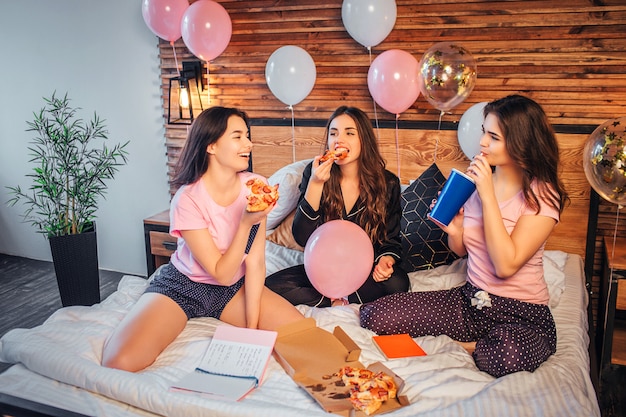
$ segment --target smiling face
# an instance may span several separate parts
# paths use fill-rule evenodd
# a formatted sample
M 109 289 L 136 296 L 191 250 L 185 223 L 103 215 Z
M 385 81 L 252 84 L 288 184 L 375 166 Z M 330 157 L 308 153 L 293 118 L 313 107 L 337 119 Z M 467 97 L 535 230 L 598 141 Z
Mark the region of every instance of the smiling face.
M 480 148 L 481 152 L 487 159 L 490 165 L 497 166 L 512 164 L 514 163 L 506 148 L 506 140 L 498 122 L 498 118 L 494 114 L 490 113 L 485 117 L 483 124 L 483 133 L 480 139 Z
M 220 165 L 232 167 L 235 171 L 242 171 L 247 169 L 249 165 L 250 154 L 252 147 L 252 143 L 249 138 L 249 130 L 245 122 L 241 117 L 235 116 L 230 116 L 228 120 L 227 127 L 224 133 L 218 140 L 207 147 L 207 151 Z
M 361 142 L 356 124 L 356 123 L 348 114 L 340 114 L 331 121 L 329 126 L 328 141 L 328 148 L 332 150 L 345 149 L 349 151 L 347 159 L 337 160 L 334 163 L 341 164 L 358 159 L 361 152 Z

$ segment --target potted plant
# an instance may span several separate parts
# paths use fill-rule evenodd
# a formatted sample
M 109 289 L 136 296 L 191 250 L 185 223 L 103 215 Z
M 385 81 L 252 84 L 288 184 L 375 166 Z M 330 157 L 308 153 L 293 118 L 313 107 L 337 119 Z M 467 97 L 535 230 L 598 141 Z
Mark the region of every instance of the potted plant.
M 32 157 L 30 161 L 35 164 L 32 173 L 26 175 L 33 179 L 29 190 L 23 191 L 20 186 L 7 187 L 12 198 L 7 203 L 12 206 L 20 202 L 27 206 L 22 218 L 34 226 L 49 240 L 55 272 L 63 306 L 72 305 L 90 305 L 100 302 L 99 275 L 95 221 L 99 198 L 104 197 L 107 188 L 106 181 L 112 180 L 119 167 L 127 163 L 126 143 L 107 147 L 104 141 L 108 139 L 108 132 L 102 119 L 94 112 L 93 120 L 85 121 L 77 117 L 78 108 L 71 107 L 68 96 L 58 97 L 54 92 L 50 98 L 44 98 L 45 105 L 28 125 L 27 131 L 35 132 L 35 137 L 28 148 Z

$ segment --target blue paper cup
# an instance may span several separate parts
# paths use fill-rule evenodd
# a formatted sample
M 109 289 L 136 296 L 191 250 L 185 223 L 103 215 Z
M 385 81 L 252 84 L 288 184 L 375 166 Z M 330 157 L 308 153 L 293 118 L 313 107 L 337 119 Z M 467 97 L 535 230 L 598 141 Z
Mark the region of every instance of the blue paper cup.
M 476 189 L 473 179 L 460 171 L 453 168 L 449 177 L 445 183 L 441 191 L 434 206 L 428 216 L 431 220 L 444 226 L 448 226 L 451 221 L 463 206 L 468 199 Z

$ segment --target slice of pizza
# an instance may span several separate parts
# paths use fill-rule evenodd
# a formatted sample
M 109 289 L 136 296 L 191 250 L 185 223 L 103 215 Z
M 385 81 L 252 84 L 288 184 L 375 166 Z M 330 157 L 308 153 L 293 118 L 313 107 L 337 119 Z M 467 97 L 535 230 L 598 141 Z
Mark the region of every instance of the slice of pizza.
M 356 389 L 353 389 L 350 394 L 350 401 L 354 409 L 364 412 L 368 416 L 374 413 L 382 406 L 383 400 L 379 398 L 370 391 L 360 391 Z
M 394 378 L 382 372 L 378 372 L 370 379 L 359 386 L 359 391 L 369 391 L 376 397 L 384 401 L 390 399 L 396 398 L 397 394 L 397 387 Z
M 340 378 L 343 378 L 344 375 L 349 374 L 353 374 L 354 372 L 357 368 L 352 367 L 348 365 L 346 365 L 339 369 L 339 370 L 336 375 Z
M 250 189 L 250 193 L 247 197 L 248 201 L 247 208 L 247 212 L 257 212 L 265 210 L 279 199 L 278 184 L 272 187 L 259 178 L 254 178 L 247 181 L 246 186 Z
M 338 148 L 334 150 L 332 150 L 328 149 L 325 153 L 320 159 L 320 163 L 324 162 L 330 159 L 337 160 L 345 159 L 348 155 L 349 151 L 347 149 L 343 148 Z
M 363 384 L 370 380 L 375 374 L 370 370 L 361 368 L 354 368 L 349 366 L 345 366 L 341 368 L 338 375 L 342 380 L 346 386 L 360 387 Z
M 368 415 L 376 412 L 381 406 L 383 402 L 397 397 L 397 386 L 393 377 L 381 371 L 377 372 L 362 368 L 347 366 L 343 366 L 336 374 L 350 390 L 350 395 L 349 399 L 355 409 L 363 412 Z

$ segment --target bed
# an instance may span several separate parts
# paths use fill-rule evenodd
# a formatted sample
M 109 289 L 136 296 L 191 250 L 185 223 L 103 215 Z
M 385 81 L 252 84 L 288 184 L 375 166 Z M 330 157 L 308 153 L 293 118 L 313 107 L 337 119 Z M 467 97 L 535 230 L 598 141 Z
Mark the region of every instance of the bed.
M 148 369 L 135 374 L 104 368 L 99 365 L 104 340 L 142 293 L 149 280 L 128 275 L 121 279 L 117 291 L 100 303 L 89 307 L 80 306 L 66 307 L 57 311 L 42 325 L 33 329 L 14 329 L 0 338 L 0 361 L 16 364 L 0 375 L 0 393 L 85 415 L 102 416 L 295 416 L 320 416 L 328 414 L 291 379 L 275 359 L 271 359 L 261 386 L 239 402 L 226 402 L 168 390 L 171 385 L 197 365 L 220 321 L 212 318 L 192 319 L 179 336 Z M 392 417 L 477 415 L 488 416 L 600 416 L 596 395 L 591 381 L 587 313 L 588 300 L 581 256 L 552 249 L 544 253 L 544 269 L 550 292 L 550 305 L 556 321 L 558 338 L 557 352 L 533 373 L 520 372 L 497 379 L 477 370 L 470 355 L 458 344 L 446 336 L 415 338 L 427 356 L 387 360 L 371 341 L 372 332 L 359 326 L 357 304 L 322 309 L 303 306 L 297 307 L 305 316 L 314 318 L 318 326 L 331 332 L 338 324 L 361 348 L 360 361 L 365 365 L 381 362 L 405 380 L 404 392 L 411 404 L 384 415 Z M 458 259 L 447 252 L 439 235 L 431 241 L 418 240 L 416 230 L 423 226 L 423 204 L 440 183 L 435 167 L 403 190 L 403 243 L 407 246 L 412 292 L 451 287 L 463 283 L 466 259 Z M 271 183 L 281 183 L 281 203 L 268 219 L 268 238 L 266 252 L 268 274 L 285 267 L 303 262 L 303 252 L 289 240 L 288 226 L 297 198 L 297 183 L 306 161 L 299 161 L 280 170 L 270 177 Z

